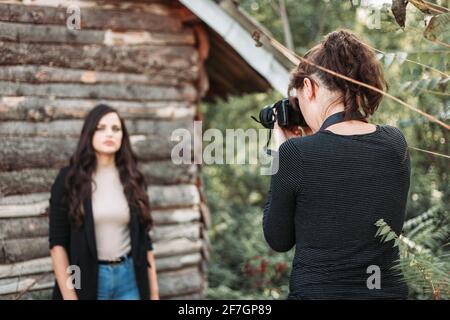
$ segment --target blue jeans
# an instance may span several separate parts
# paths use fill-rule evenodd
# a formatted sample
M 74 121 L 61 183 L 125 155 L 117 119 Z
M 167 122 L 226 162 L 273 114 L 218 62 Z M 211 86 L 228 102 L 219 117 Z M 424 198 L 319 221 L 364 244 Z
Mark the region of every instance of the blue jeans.
M 97 296 L 98 300 L 139 300 L 140 297 L 135 276 L 134 265 L 132 257 L 128 257 L 122 262 L 120 264 L 110 265 L 99 264 L 98 281 L 98 287 Z

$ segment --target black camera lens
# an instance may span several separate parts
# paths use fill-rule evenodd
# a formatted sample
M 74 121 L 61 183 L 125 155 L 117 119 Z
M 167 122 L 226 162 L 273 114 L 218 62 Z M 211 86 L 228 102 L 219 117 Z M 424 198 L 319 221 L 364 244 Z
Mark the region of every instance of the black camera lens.
M 276 120 L 280 127 L 299 126 L 297 125 L 303 126 L 307 125 L 301 113 L 297 99 L 292 102 L 288 99 L 283 99 L 274 103 L 274 104 L 265 106 L 259 113 L 259 121 L 252 116 L 254 120 L 260 123 L 266 128 L 273 129 Z
M 260 111 L 259 116 L 259 121 L 264 127 L 269 129 L 273 129 L 274 125 L 274 123 L 276 120 L 276 116 L 274 112 L 274 105 L 270 105 L 266 106 Z

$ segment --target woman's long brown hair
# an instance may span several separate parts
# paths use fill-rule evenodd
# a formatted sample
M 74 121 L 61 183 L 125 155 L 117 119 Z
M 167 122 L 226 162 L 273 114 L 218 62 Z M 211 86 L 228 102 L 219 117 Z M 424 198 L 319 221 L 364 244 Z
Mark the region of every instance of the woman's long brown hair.
M 147 187 L 144 175 L 140 172 L 137 166 L 137 157 L 133 151 L 131 145 L 129 135 L 123 120 L 115 109 L 105 104 L 99 104 L 90 111 L 85 119 L 80 138 L 76 150 L 71 158 L 68 173 L 65 180 L 66 193 L 68 197 L 69 217 L 76 227 L 80 227 L 84 222 L 84 202 L 92 195 L 92 176 L 96 168 L 97 162 L 95 151 L 92 144 L 92 140 L 98 124 L 101 118 L 108 113 L 116 113 L 120 120 L 123 134 L 121 146 L 115 155 L 115 164 L 118 170 L 120 178 L 126 198 L 131 208 L 133 206 L 138 209 L 141 222 L 144 224 L 146 231 L 149 231 L 153 225 L 153 222 L 150 211 L 150 204 L 148 195 L 146 191 Z
M 323 41 L 309 50 L 304 57 L 315 64 L 348 77 L 367 84 L 384 91 L 388 88 L 380 62 L 376 58 L 374 52 L 361 42 L 356 35 L 347 30 L 337 30 L 326 35 Z M 314 74 L 318 77 L 329 90 L 341 92 L 344 105 L 345 117 L 348 119 L 351 113 L 357 111 L 363 111 L 365 116 L 368 117 L 376 111 L 384 95 L 380 93 L 326 73 L 311 65 L 305 62 L 301 62 L 291 73 L 290 83 L 288 89 L 288 96 L 292 89 L 302 88 L 304 79 Z

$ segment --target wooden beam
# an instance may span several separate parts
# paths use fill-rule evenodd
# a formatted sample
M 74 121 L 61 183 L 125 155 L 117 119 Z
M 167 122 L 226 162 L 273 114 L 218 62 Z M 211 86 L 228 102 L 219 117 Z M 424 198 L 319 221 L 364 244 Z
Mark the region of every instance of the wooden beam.
M 131 9 L 140 9 L 131 11 L 130 7 L 121 9 L 104 7 L 97 2 L 94 7 L 86 7 L 86 2 L 82 1 L 77 3 L 81 8 L 80 12 L 81 20 L 81 29 L 139 30 L 173 32 L 182 30 L 182 23 L 172 12 L 167 6 L 153 6 L 147 5 L 139 8 L 135 7 Z M 24 23 L 66 25 L 66 21 L 69 16 L 66 12 L 68 5 L 73 4 L 66 1 L 66 5 L 60 7 L 47 3 L 40 5 L 38 1 L 33 2 L 36 5 L 24 5 L 17 1 L 6 4 L 4 3 L 0 4 L 0 20 L 7 21 Z
M 192 119 L 195 114 L 195 106 L 185 101 L 159 101 L 139 102 L 119 100 L 72 99 L 52 99 L 45 97 L 22 96 L 18 97 L 0 97 L 0 120 L 19 120 L 44 121 L 68 119 L 84 119 L 89 111 L 102 102 L 116 109 L 123 119 L 138 119 L 142 120 L 149 119 L 174 120 L 187 118 Z
M 58 172 L 58 169 L 29 169 L 0 172 L 0 181 L 2 181 L 0 188 L 0 196 L 6 196 L 33 193 L 48 192 L 50 189 Z M 140 166 L 148 184 L 158 185 L 194 184 L 196 179 L 197 171 L 196 165 L 176 165 L 170 160 L 165 160 L 161 161 L 156 161 L 141 163 Z
M 51 44 L 19 43 L 0 41 L 0 65 L 9 65 L 28 64 L 91 70 L 98 71 L 106 71 L 140 73 L 153 75 L 158 74 L 169 77 L 174 76 L 178 73 L 182 73 L 184 78 L 195 78 L 198 72 L 197 67 L 198 53 L 193 46 L 153 46 L 149 45 L 127 46 L 108 46 L 93 45 L 75 46 L 64 44 L 59 45 Z
M 68 98 L 101 99 L 113 99 L 132 101 L 195 101 L 198 93 L 192 84 L 186 83 L 179 87 L 167 86 L 150 86 L 134 84 L 123 85 L 109 84 L 83 84 L 61 83 L 54 83 L 42 85 L 38 84 L 29 84 L 0 81 L 0 95 L 7 96 L 30 96 Z
M 79 139 L 75 137 L 17 137 L 5 136 L 0 139 L 0 170 L 5 171 L 19 170 L 29 168 L 60 168 L 68 164 L 69 159 L 75 150 Z M 170 135 L 160 136 L 156 132 L 153 134 L 131 136 L 131 141 L 135 152 L 140 161 L 167 160 L 171 158 L 172 148 L 179 142 L 170 140 Z M 147 131 L 151 132 L 154 128 L 147 127 Z M 144 126 L 138 130 L 145 130 Z
M 98 83 L 119 84 L 133 84 L 152 85 L 179 86 L 184 82 L 193 82 L 196 77 L 188 78 L 181 78 L 182 74 L 176 74 L 170 77 L 159 74 L 147 75 L 149 74 L 110 72 L 85 70 L 81 69 L 62 68 L 34 65 L 12 65 L 8 66 L 0 66 L 0 80 L 4 81 L 34 83 L 77 83 L 94 84 Z
M 33 43 L 58 43 L 84 45 L 89 44 L 95 44 L 111 46 L 118 45 L 159 45 L 163 46 L 172 45 L 195 45 L 195 40 L 193 31 L 189 29 L 184 29 L 177 32 L 160 32 L 132 31 L 120 32 L 109 30 L 104 31 L 90 30 L 70 30 L 67 26 L 43 25 L 38 25 L 18 23 L 0 22 L 0 40 L 7 41 Z
M 51 256 L 41 258 L 9 264 L 0 265 L 0 279 L 7 278 L 32 275 L 33 274 L 51 272 L 53 272 Z M 163 257 L 155 260 L 157 271 L 160 272 L 179 270 L 187 267 L 196 265 L 201 262 L 201 257 L 200 253 L 189 253 L 177 256 Z
M 147 193 L 149 194 L 152 209 L 159 213 L 157 214 L 163 216 L 164 212 L 158 210 L 185 208 L 185 209 L 196 210 L 199 203 L 199 198 L 198 191 L 195 185 L 183 184 L 173 186 L 150 186 Z M 50 193 L 37 193 L 35 194 L 8 196 L 0 198 L 0 218 L 13 218 L 26 217 L 45 216 L 48 210 Z M 164 218 L 165 223 L 175 222 L 178 217 L 187 211 L 178 211 L 174 210 L 168 217 Z M 190 220 L 193 214 L 189 212 Z

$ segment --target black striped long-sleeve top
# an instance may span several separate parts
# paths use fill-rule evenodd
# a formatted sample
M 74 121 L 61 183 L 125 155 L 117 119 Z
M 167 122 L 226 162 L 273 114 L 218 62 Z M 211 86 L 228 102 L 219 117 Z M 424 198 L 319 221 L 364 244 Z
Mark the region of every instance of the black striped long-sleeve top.
M 406 298 L 408 293 L 406 285 L 401 274 L 392 268 L 399 257 L 399 250 L 391 243 L 382 243 L 375 235 L 377 228 L 374 223 L 382 217 L 397 234 L 401 233 L 410 181 L 410 160 L 406 141 L 400 130 L 388 125 L 377 125 L 377 130 L 369 134 L 351 135 L 338 135 L 328 130 L 320 131 L 312 135 L 287 140 L 279 149 L 279 170 L 272 176 L 263 218 L 263 227 L 265 239 L 271 248 L 280 252 L 288 251 L 295 246 L 295 255 L 291 270 L 289 298 L 312 299 L 339 299 Z M 375 278 L 379 274 L 379 283 Z

